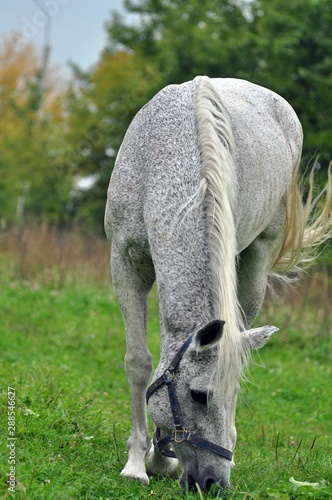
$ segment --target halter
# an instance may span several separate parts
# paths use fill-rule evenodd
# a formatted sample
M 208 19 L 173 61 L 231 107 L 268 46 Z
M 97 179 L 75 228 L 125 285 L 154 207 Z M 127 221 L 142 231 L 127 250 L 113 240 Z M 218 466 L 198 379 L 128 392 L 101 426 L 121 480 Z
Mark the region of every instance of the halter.
M 200 437 L 187 430 L 180 415 L 180 409 L 178 400 L 173 382 L 175 378 L 175 372 L 184 354 L 193 340 L 193 336 L 190 336 L 184 343 L 171 362 L 169 366 L 157 380 L 151 384 L 146 393 L 146 398 L 147 404 L 151 395 L 165 383 L 168 389 L 169 400 L 175 428 L 170 435 L 161 438 L 161 431 L 157 426 L 153 441 L 157 450 L 162 454 L 168 457 L 176 458 L 175 452 L 164 448 L 172 442 L 178 443 L 189 442 L 196 446 L 215 453 L 232 462 L 233 453 L 222 447 Z

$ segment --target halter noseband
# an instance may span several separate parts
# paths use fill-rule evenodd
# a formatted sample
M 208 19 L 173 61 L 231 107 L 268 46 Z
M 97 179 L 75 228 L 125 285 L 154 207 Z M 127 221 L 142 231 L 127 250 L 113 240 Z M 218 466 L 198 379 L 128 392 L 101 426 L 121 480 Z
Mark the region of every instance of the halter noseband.
M 186 429 L 181 417 L 178 399 L 176 393 L 173 383 L 176 369 L 189 346 L 194 336 L 190 336 L 184 343 L 171 362 L 169 366 L 157 380 L 151 384 L 146 393 L 146 398 L 147 404 L 150 397 L 161 385 L 166 384 L 168 390 L 169 400 L 175 428 L 170 435 L 161 438 L 161 431 L 157 426 L 153 442 L 158 451 L 167 457 L 176 458 L 175 452 L 164 448 L 172 442 L 179 443 L 188 442 L 194 445 L 215 453 L 232 462 L 233 453 L 225 448 L 210 442 L 192 433 Z

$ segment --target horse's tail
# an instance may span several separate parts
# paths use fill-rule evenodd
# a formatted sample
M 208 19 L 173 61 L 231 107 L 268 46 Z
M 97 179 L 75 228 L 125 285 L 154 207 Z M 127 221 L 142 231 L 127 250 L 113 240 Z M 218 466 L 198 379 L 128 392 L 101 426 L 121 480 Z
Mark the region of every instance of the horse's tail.
M 214 281 L 212 288 L 216 315 L 225 321 L 224 331 L 219 350 L 219 361 L 217 365 L 216 374 L 222 382 L 223 388 L 232 387 L 232 382 L 238 379 L 237 375 L 241 375 L 247 354 L 242 339 L 240 322 L 241 314 L 237 298 L 236 256 L 237 255 L 236 232 L 233 213 L 237 190 L 237 183 L 235 163 L 235 147 L 233 134 L 227 115 L 214 86 L 208 77 L 200 77 L 197 81 L 195 97 L 196 122 L 201 160 L 202 177 L 199 189 L 203 203 L 209 236 L 209 244 L 212 274 Z
M 285 197 L 286 210 L 284 240 L 283 245 L 275 262 L 273 268 L 273 272 L 280 273 L 288 271 L 300 266 L 301 268 L 310 266 L 316 258 L 321 247 L 328 239 L 332 238 L 332 162 L 328 170 L 328 182 L 325 188 L 314 198 L 313 193 L 314 174 L 315 166 L 311 170 L 309 181 L 309 190 L 306 202 L 304 204 L 299 171 L 299 164 L 294 171 L 292 179 Z

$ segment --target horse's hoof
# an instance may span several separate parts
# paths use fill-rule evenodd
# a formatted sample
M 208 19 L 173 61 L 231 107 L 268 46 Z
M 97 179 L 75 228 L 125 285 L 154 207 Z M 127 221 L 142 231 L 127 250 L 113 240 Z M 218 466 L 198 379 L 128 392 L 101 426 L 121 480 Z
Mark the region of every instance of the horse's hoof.
M 149 480 L 148 476 L 146 472 L 140 471 L 134 468 L 130 468 L 126 467 L 121 471 L 121 476 L 125 478 L 130 481 L 135 480 L 137 480 L 146 486 L 149 485 Z

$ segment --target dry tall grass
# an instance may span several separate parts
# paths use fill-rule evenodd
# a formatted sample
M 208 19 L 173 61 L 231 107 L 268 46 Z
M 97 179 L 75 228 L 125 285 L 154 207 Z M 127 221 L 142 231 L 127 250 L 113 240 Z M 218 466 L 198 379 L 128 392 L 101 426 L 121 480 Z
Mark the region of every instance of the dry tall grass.
M 109 245 L 106 239 L 81 234 L 78 230 L 61 230 L 45 225 L 39 226 L 31 225 L 27 227 L 12 228 L 0 233 L 0 259 L 11 267 L 15 277 L 28 280 L 35 279 L 43 283 L 53 282 L 60 284 L 69 279 L 96 280 L 102 283 L 109 282 Z
M 82 280 L 95 280 L 102 284 L 109 284 L 110 280 L 109 260 L 110 252 L 108 241 L 99 237 L 84 235 L 76 229 L 70 230 L 60 230 L 54 227 L 30 225 L 26 227 L 8 229 L 0 233 L 0 256 L 1 270 L 10 269 L 13 277 L 24 280 L 36 280 L 40 283 L 51 283 L 60 284 L 71 279 Z M 287 305 L 291 305 L 293 310 L 300 311 L 309 307 L 317 311 L 321 315 L 331 315 L 332 293 L 332 255 L 330 250 L 329 256 L 307 275 L 303 276 L 297 285 L 283 292 L 278 289 L 278 293 Z M 279 308 L 280 306 L 271 295 L 267 294 L 266 303 Z
M 301 345 L 324 351 L 324 356 L 328 356 L 332 361 L 332 263 L 331 250 L 325 253 L 325 258 L 318 261 L 316 266 L 307 274 L 303 274 L 297 282 L 289 287 L 277 290 L 277 296 L 269 291 L 266 296 L 265 303 L 259 318 L 262 324 L 276 324 L 280 329 L 279 337 L 287 344 L 290 339 L 294 337 L 296 331 L 301 338 L 301 342 L 297 339 Z

